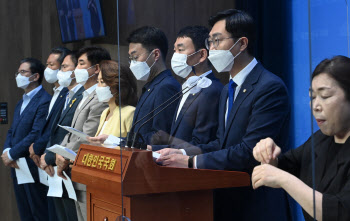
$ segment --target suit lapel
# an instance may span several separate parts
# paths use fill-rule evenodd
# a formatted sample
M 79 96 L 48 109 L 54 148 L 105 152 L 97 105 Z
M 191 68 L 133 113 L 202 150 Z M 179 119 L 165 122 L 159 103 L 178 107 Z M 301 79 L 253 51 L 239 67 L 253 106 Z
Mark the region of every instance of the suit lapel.
M 171 127 L 171 135 L 174 135 L 176 130 L 178 127 L 183 117 L 186 113 L 188 109 L 191 105 L 196 99 L 202 91 L 201 89 L 197 94 L 190 94 L 187 98 L 183 105 L 177 118 L 176 120 L 176 115 L 178 110 L 175 113 L 174 120 L 175 118 L 174 126 Z
M 261 71 L 260 64 L 257 64 L 249 74 L 246 79 L 242 85 L 238 94 L 234 102 L 228 119 L 226 123 L 226 125 L 224 137 L 223 141 L 225 141 L 229 132 L 235 117 L 241 105 L 246 98 L 251 94 L 254 89 L 253 85 L 256 83 L 261 73 Z M 226 111 L 226 105 L 225 107 L 225 113 Z M 226 114 L 222 115 L 225 116 L 225 115 Z
M 66 114 L 79 103 L 82 97 L 82 93 L 84 90 L 84 88 L 82 87 L 76 92 L 78 93 L 75 93 L 71 100 L 68 104 L 66 108 L 61 115 L 60 120 L 59 118 L 58 124 L 62 123 L 61 122 L 64 118 Z
M 68 89 L 67 88 L 63 88 L 60 93 L 51 110 L 47 119 L 50 119 L 53 114 L 53 112 L 55 112 L 54 110 L 65 100 L 67 92 L 68 92 Z
M 145 90 L 141 96 L 140 100 L 139 100 L 135 110 L 134 116 L 134 120 L 133 124 L 137 123 L 135 122 L 136 118 L 138 121 L 138 116 L 143 105 L 147 99 L 150 94 L 152 93 L 154 89 L 165 77 L 170 76 L 166 73 L 168 73 L 168 71 L 166 71 L 157 76 L 150 83 L 150 85 L 148 89 L 145 87 Z M 155 106 L 154 108 L 156 108 Z
M 94 90 L 93 93 L 89 95 L 87 99 L 84 102 L 80 108 L 78 106 L 77 108 L 73 118 L 72 125 L 73 128 L 75 124 L 78 117 L 80 113 L 93 99 L 96 95 L 96 93 Z
M 15 134 L 15 132 L 19 123 L 21 118 L 20 114 L 20 110 L 23 103 L 23 99 L 21 99 L 17 105 L 14 113 L 13 128 L 13 133 L 11 134 Z

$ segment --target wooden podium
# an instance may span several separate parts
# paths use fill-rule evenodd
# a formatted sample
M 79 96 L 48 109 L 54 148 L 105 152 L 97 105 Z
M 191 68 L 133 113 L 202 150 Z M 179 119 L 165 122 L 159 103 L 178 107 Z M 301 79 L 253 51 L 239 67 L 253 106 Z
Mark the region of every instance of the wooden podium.
M 213 221 L 213 201 L 212 190 L 219 188 L 250 186 L 250 179 L 247 173 L 239 172 L 165 167 L 157 165 L 153 160 L 152 153 L 149 151 L 126 148 L 122 149 L 122 171 L 121 164 L 120 149 L 110 149 L 99 146 L 95 146 L 83 144 L 80 148 L 75 162 L 72 169 L 72 180 L 87 185 L 87 220 L 106 221 L 115 221 L 117 217 L 121 215 L 123 210 L 123 215 L 128 217 L 133 221 L 175 221 L 190 220 Z M 123 190 L 123 208 L 121 194 Z

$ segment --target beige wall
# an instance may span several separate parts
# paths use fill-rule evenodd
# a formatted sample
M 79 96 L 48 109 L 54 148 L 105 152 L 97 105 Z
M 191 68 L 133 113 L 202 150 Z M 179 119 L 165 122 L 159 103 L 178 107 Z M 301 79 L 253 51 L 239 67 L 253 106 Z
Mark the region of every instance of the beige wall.
M 1 82 L 0 91 L 0 102 L 8 102 L 9 120 L 9 124 L 5 125 L 0 125 L 0 146 L 3 147 L 7 132 L 12 122 L 13 113 L 16 103 L 21 99 L 23 91 L 16 87 L 14 74 L 18 67 L 20 59 L 27 57 L 35 57 L 45 62 L 51 48 L 62 45 L 61 40 L 56 9 L 55 0 L 1 0 L 0 5 L 0 65 L 1 69 L 0 78 Z M 220 0 L 195 0 L 191 1 L 185 0 L 133 0 L 134 4 L 136 23 L 131 25 L 126 23 L 126 9 L 128 5 L 128 0 L 120 0 L 120 6 L 121 10 L 120 21 L 121 25 L 120 34 L 122 46 L 121 47 L 121 60 L 123 63 L 127 62 L 127 45 L 125 39 L 131 30 L 144 25 L 153 25 L 163 29 L 169 38 L 169 52 L 167 62 L 169 63 L 172 53 L 172 47 L 176 34 L 182 26 L 196 24 L 207 25 L 207 21 L 208 17 L 218 11 L 234 7 L 234 1 Z M 99 39 L 76 42 L 63 45 L 69 48 L 75 50 L 85 45 L 98 44 L 108 49 L 111 53 L 113 59 L 117 60 L 117 51 L 116 0 L 101 0 L 105 23 L 107 37 Z M 6 221 L 19 220 L 15 199 L 13 191 L 9 168 L 5 168 L 1 161 L 0 166 L 0 208 L 1 220 Z M 52 86 L 44 82 L 44 86 L 48 92 L 52 92 Z M 224 81 L 227 81 L 227 76 L 221 74 L 220 78 Z M 139 90 L 141 89 L 142 83 L 139 83 Z

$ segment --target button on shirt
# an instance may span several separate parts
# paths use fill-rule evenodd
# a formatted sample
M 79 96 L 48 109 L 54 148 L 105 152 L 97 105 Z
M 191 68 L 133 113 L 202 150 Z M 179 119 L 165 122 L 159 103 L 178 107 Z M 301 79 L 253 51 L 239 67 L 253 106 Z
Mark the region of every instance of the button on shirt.
M 23 95 L 23 101 L 21 107 L 20 113 L 21 115 L 23 111 L 27 106 L 31 100 L 39 91 L 40 90 L 42 89 L 42 85 L 40 85 L 31 91 Z M 9 153 L 10 148 L 6 148 L 3 152 L 4 154 L 7 150 L 8 158 L 11 160 L 13 160 L 11 156 L 10 155 L 10 151 Z
M 52 98 L 50 102 L 49 109 L 47 117 L 47 119 L 49 115 L 59 95 L 64 87 L 62 86 L 57 87 L 59 88 L 54 87 L 56 88 L 53 88 L 54 93 Z
M 179 114 L 185 102 L 190 94 L 189 92 L 184 94 L 183 95 L 180 102 L 176 117 L 176 121 L 177 119 Z M 211 73 L 213 71 L 211 70 L 210 70 L 206 72 L 199 76 L 204 77 L 205 77 Z M 187 90 L 183 91 L 185 90 L 183 89 L 187 87 L 187 84 L 186 84 L 188 80 L 186 80 L 186 81 L 182 86 L 183 94 L 185 91 L 189 91 Z
M 230 75 L 230 80 L 232 79 L 237 85 L 235 89 L 234 98 L 233 102 L 235 101 L 237 97 L 242 85 L 249 74 L 256 65 L 258 63 L 256 59 L 254 57 L 253 60 L 243 69 L 236 75 L 232 78 Z M 227 98 L 226 110 L 225 117 L 225 125 L 226 127 L 226 123 L 227 115 L 229 98 Z
M 86 100 L 95 90 L 97 86 L 97 84 L 94 85 L 87 89 L 83 92 L 83 97 L 80 103 L 79 104 L 78 108 L 80 109 L 82 106 L 82 105 Z

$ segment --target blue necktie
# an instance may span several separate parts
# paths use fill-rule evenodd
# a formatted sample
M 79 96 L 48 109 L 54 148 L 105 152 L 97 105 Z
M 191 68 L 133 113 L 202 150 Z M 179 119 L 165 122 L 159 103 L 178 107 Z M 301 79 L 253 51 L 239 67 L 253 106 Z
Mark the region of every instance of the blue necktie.
M 235 89 L 237 85 L 232 79 L 230 79 L 228 89 L 228 97 L 229 99 L 228 104 L 228 108 L 226 121 L 226 123 L 229 118 L 233 104 L 234 100 Z

